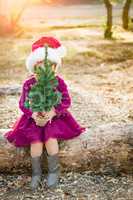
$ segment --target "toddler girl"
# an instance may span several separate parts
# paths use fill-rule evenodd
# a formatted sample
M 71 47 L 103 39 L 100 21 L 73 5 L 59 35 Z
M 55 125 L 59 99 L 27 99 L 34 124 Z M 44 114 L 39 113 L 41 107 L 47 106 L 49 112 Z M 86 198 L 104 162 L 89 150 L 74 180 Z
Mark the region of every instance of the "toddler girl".
M 46 36 L 41 38 L 35 42 L 32 46 L 32 51 L 28 57 L 26 61 L 26 66 L 31 74 L 27 79 L 23 82 L 22 93 L 19 100 L 19 107 L 23 113 L 17 121 L 11 131 L 10 131 L 5 134 L 5 138 L 11 143 L 17 147 L 23 147 L 30 146 L 32 170 L 31 187 L 34 191 L 38 187 L 41 181 L 42 172 L 41 165 L 41 157 L 43 149 L 43 145 L 45 145 L 48 162 L 48 170 L 47 183 L 48 187 L 52 188 L 56 187 L 59 181 L 59 174 L 60 170 L 59 161 L 59 157 L 58 155 L 59 151 L 58 140 L 66 140 L 71 139 L 79 135 L 87 129 L 85 127 L 81 127 L 76 120 L 68 110 L 71 104 L 71 98 L 67 89 L 67 85 L 61 76 L 57 75 L 57 70 L 61 63 L 62 59 L 65 55 L 65 49 L 58 40 L 53 37 Z M 45 54 L 44 45 L 48 45 L 48 59 L 52 64 L 52 69 L 55 73 L 55 76 L 58 81 L 57 90 L 61 92 L 62 96 L 61 103 L 54 107 L 48 112 L 43 112 L 41 116 L 36 112 L 32 112 L 32 110 L 25 107 L 24 103 L 27 97 L 31 87 L 36 83 L 35 67 L 42 66 L 45 58 Z

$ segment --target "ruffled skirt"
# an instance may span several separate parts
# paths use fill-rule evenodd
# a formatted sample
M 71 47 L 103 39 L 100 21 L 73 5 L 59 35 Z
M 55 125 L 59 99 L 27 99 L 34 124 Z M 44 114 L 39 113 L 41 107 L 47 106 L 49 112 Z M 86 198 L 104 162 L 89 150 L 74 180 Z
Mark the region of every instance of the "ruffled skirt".
M 24 114 L 19 118 L 17 120 L 11 130 L 5 133 L 4 137 L 11 143 L 13 144 L 17 147 L 21 147 L 28 146 L 32 143 L 37 142 L 45 142 L 50 138 L 55 138 L 61 140 L 66 140 L 71 139 L 78 136 L 86 130 L 86 128 L 81 126 L 80 125 L 68 110 L 66 113 L 64 113 L 57 117 L 58 116 L 54 116 L 51 121 L 51 123 L 48 121 L 43 127 L 37 126 L 34 120 L 35 119 L 29 118 Z

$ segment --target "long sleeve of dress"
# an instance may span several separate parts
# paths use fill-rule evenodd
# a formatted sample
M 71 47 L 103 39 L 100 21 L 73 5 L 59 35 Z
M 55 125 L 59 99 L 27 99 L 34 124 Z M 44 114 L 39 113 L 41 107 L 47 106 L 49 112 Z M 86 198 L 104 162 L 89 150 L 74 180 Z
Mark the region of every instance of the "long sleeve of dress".
M 22 112 L 29 118 L 31 117 L 33 112 L 31 112 L 33 111 L 29 109 L 24 106 L 24 101 L 25 103 L 26 98 L 28 95 L 30 88 L 29 83 L 28 85 L 27 81 L 25 81 L 22 87 L 22 90 L 21 95 L 19 101 L 19 107 Z
M 71 98 L 68 91 L 67 86 L 67 85 L 63 79 L 61 78 L 59 78 L 58 81 L 59 81 L 58 90 L 59 91 L 63 94 L 62 95 L 61 103 L 57 105 L 54 107 L 55 109 L 56 114 L 59 115 L 65 112 L 71 105 Z

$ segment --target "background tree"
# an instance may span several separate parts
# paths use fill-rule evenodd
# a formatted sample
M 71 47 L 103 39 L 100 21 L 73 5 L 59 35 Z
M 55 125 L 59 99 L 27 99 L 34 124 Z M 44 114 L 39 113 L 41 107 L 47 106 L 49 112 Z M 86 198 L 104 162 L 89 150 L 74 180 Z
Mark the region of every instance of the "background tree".
M 129 26 L 129 13 L 132 1 L 133 0 L 126 0 L 123 8 L 122 19 L 123 28 L 127 30 L 128 30 Z
M 106 27 L 104 35 L 105 38 L 110 39 L 112 38 L 112 11 L 113 13 L 112 8 L 113 10 L 112 6 L 112 2 L 111 4 L 110 0 L 104 0 L 104 3 L 107 10 L 107 20 Z
M 106 27 L 104 35 L 105 38 L 110 39 L 111 39 L 113 34 L 112 30 L 113 22 L 113 15 L 112 17 L 113 9 L 113 4 L 121 3 L 125 2 L 124 3 L 122 14 L 122 25 L 124 29 L 128 30 L 129 26 L 129 13 L 132 1 L 133 0 L 124 0 L 126 1 L 122 0 L 104 0 L 104 3 L 107 10 L 107 20 Z

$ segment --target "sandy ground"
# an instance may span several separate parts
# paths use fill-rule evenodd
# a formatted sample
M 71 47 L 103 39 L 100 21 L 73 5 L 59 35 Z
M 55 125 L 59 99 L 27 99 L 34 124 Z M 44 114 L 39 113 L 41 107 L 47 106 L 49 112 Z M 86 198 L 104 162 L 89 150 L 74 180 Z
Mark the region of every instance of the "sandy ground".
M 60 17 L 58 16 L 54 21 L 50 19 L 48 23 L 48 13 L 45 12 L 46 17 L 42 18 L 43 8 L 38 19 L 31 17 L 33 21 L 32 23 L 33 27 L 32 31 L 26 31 L 18 38 L 0 38 L 0 45 L 1 49 L 0 58 L 0 81 L 1 85 L 21 85 L 23 81 L 28 75 L 28 73 L 25 68 L 25 59 L 29 52 L 32 42 L 37 38 L 44 34 L 58 37 L 68 49 L 68 56 L 64 59 L 62 68 L 59 69 L 59 74 L 67 81 L 72 98 L 72 105 L 71 110 L 81 124 L 89 128 L 103 123 L 114 122 L 133 122 L 133 84 L 133 32 L 125 32 L 118 24 L 114 29 L 114 40 L 108 41 L 103 39 L 103 27 L 99 25 L 98 20 L 104 20 L 100 13 L 104 11 L 101 6 L 98 15 L 102 17 L 93 17 L 97 10 L 90 7 L 90 12 L 87 11 L 88 7 L 81 6 L 78 10 L 74 7 L 65 10 Z M 0 198 L 3 200 L 12 198 L 15 199 L 55 199 L 104 200 L 131 200 L 133 195 L 132 190 L 133 181 L 131 176 L 118 177 L 113 175 L 97 175 L 87 172 L 76 174 L 73 171 L 72 174 L 66 174 L 62 175 L 60 188 L 55 192 L 45 191 L 45 180 L 44 184 L 38 193 L 34 194 L 28 193 L 26 188 L 24 191 L 15 191 L 14 188 L 20 189 L 22 183 L 26 187 L 26 182 L 30 180 L 30 175 L 15 175 L 13 176 L 1 174 L 0 178 L 1 194 Z M 19 95 L 0 96 L 0 108 L 1 112 L 0 121 L 0 128 L 8 128 L 16 119 L 20 114 L 18 107 L 18 103 Z M 46 26 L 49 22 L 53 27 L 53 23 L 60 25 L 59 29 L 54 27 L 51 29 L 42 28 L 44 21 L 47 21 Z M 29 12 L 36 13 L 31 10 L 26 10 L 27 14 L 22 18 L 22 23 L 24 22 Z M 65 29 L 62 26 L 68 25 L 71 20 L 71 26 L 75 26 L 75 28 L 69 28 Z M 87 27 L 76 27 L 76 26 L 87 22 Z M 69 19 L 64 19 L 68 13 L 68 10 L 70 15 Z M 90 23 L 87 21 L 89 12 L 89 20 L 94 19 Z M 81 21 L 77 17 L 78 13 L 80 13 Z M 27 24 L 32 20 L 28 17 Z M 59 13 L 57 8 L 52 8 L 57 10 L 55 13 Z M 24 183 L 20 180 L 24 179 Z M 38 24 L 42 22 L 41 26 Z M 60 23 L 59 18 L 61 18 Z M 93 22 L 98 22 L 98 24 Z

